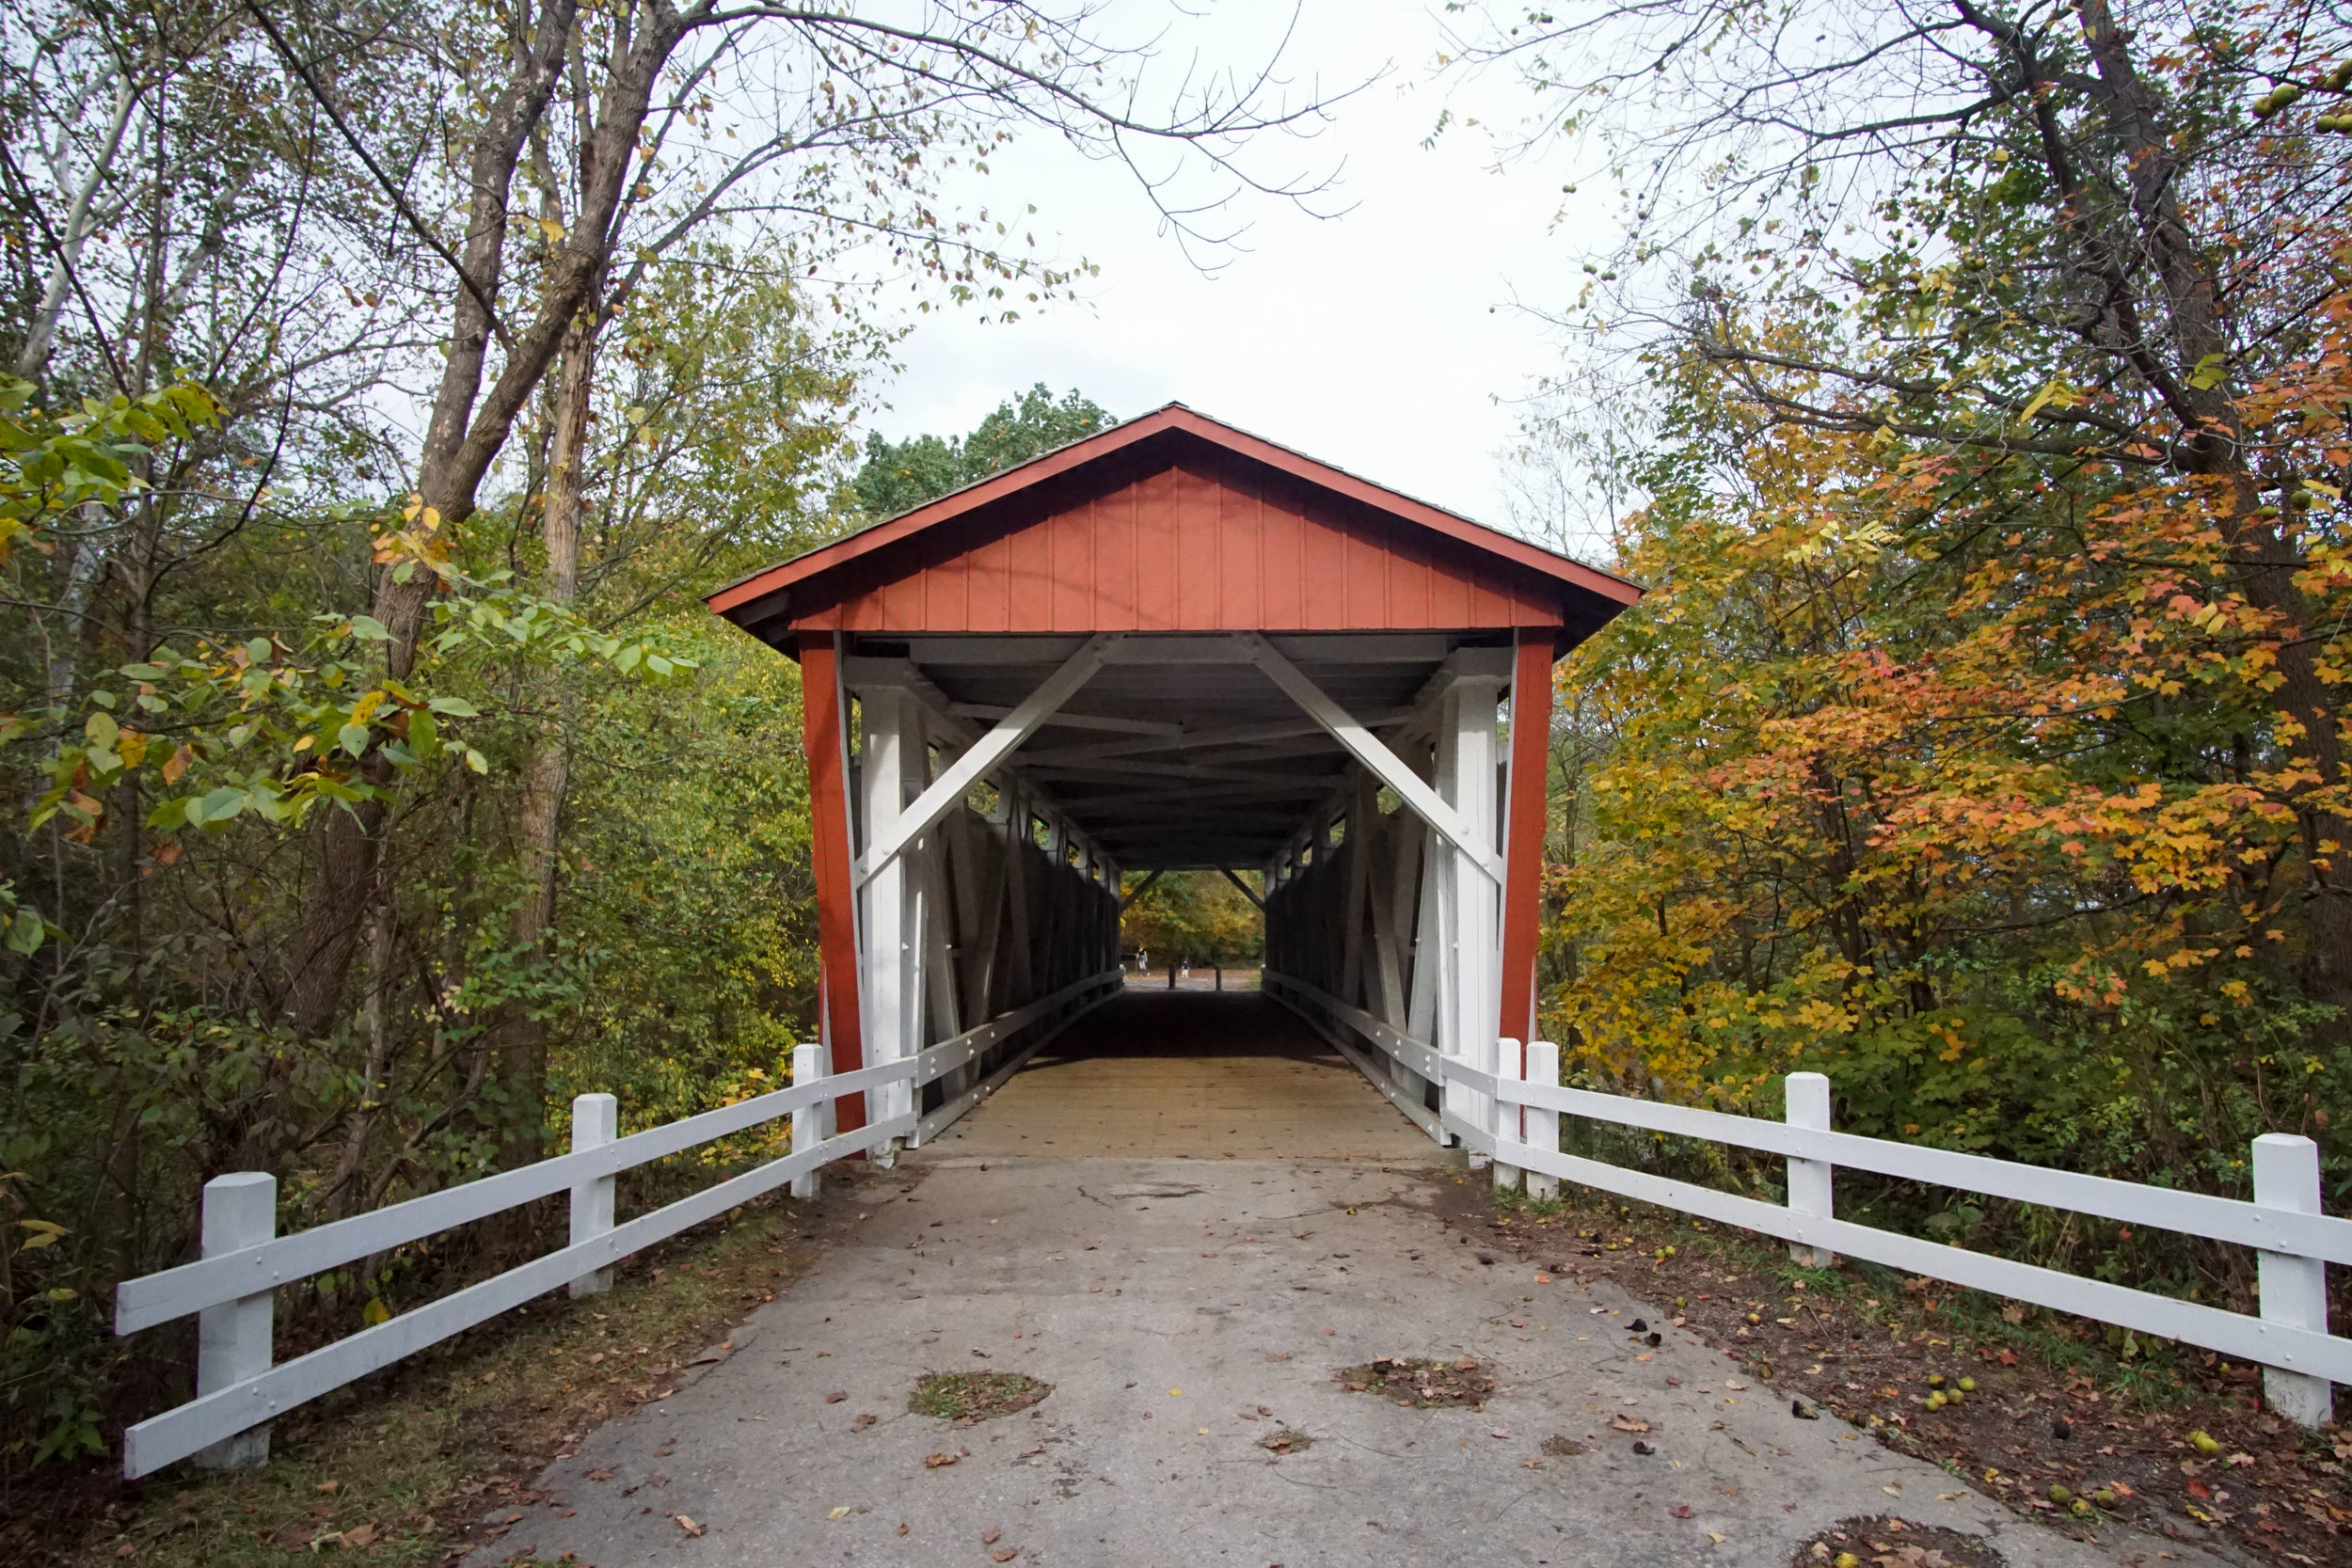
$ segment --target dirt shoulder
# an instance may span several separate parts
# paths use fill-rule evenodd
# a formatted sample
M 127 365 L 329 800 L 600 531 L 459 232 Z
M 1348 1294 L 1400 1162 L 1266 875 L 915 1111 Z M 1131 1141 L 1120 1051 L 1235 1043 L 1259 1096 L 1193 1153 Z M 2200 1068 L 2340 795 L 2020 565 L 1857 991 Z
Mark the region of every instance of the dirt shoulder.
M 1831 1270 L 1798 1267 L 1777 1241 L 1589 1193 L 1554 1204 L 1495 1192 L 1480 1180 L 1481 1223 L 1495 1253 L 1573 1278 L 1607 1278 L 1746 1364 L 1762 1385 L 1871 1433 L 1887 1448 L 1935 1463 L 1981 1492 L 2078 1539 L 2095 1540 L 2111 1521 L 2252 1560 L 2313 1565 L 2352 1560 L 2352 1437 L 2340 1423 L 2308 1433 L 2262 1408 L 2260 1372 L 2184 1346 L 2108 1346 L 2106 1327 L 1846 1259 Z
M 328 1548 L 381 1564 L 442 1563 L 497 1535 L 479 1522 L 503 1503 L 532 1504 L 531 1479 L 603 1423 L 631 1406 L 661 1400 L 729 1354 L 729 1329 L 812 1268 L 822 1243 L 851 1226 L 867 1182 L 912 1185 L 912 1174 L 873 1172 L 828 1179 L 826 1196 L 811 1202 L 765 1199 L 626 1261 L 611 1293 L 578 1302 L 549 1296 L 384 1373 L 310 1405 L 275 1427 L 271 1464 L 262 1470 L 215 1475 L 183 1465 L 139 1482 L 123 1482 L 101 1468 L 61 1475 L 47 1505 L 37 1498 L 0 1524 L 0 1560 L 29 1565 L 155 1564 L 155 1568 L 250 1568 Z

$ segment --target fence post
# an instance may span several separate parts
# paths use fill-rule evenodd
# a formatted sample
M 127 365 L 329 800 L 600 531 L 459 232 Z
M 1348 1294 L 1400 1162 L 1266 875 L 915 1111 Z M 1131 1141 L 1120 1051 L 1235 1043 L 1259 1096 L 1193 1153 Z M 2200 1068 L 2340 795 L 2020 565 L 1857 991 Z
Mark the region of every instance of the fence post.
M 2270 1132 L 2252 1140 L 2253 1201 L 2260 1206 L 2303 1213 L 2321 1213 L 2321 1178 L 2318 1145 L 2308 1136 Z M 2324 1260 L 2262 1250 L 2258 1255 L 2259 1314 L 2265 1321 L 2327 1334 L 2328 1315 Z M 2265 1395 L 2274 1411 L 2303 1427 L 2318 1427 L 2332 1418 L 2332 1386 L 2324 1378 L 2266 1367 L 2265 1373 Z
M 1525 1128 L 1525 1142 L 1546 1152 L 1557 1153 L 1560 1148 L 1560 1115 L 1557 1111 L 1530 1105 L 1521 1110 Z M 1529 1041 L 1525 1048 L 1525 1081 L 1547 1087 L 1559 1085 L 1559 1049 L 1555 1042 Z M 1529 1167 L 1525 1178 L 1529 1196 L 1545 1200 L 1558 1197 L 1559 1178 Z
M 1788 1207 L 1795 1212 L 1829 1218 L 1834 1216 L 1834 1166 L 1827 1162 L 1790 1157 L 1787 1168 Z M 1785 1081 L 1785 1120 L 1788 1126 L 1824 1132 L 1831 1130 L 1831 1085 L 1826 1075 L 1816 1072 L 1788 1073 Z M 1799 1243 L 1788 1243 L 1789 1258 L 1801 1266 L 1836 1267 L 1836 1255 Z
M 268 1371 L 273 1360 L 274 1297 L 266 1291 L 203 1309 L 199 1315 L 197 1392 L 201 1397 Z M 263 1243 L 275 1238 L 277 1179 L 268 1173 L 240 1172 L 215 1177 L 202 1188 L 200 1233 L 201 1255 L 211 1257 Z M 211 1445 L 195 1455 L 199 1467 L 217 1470 L 260 1466 L 268 1460 L 270 1430 L 264 1423 Z
M 1503 1037 L 1498 1039 L 1494 1062 L 1498 1092 L 1492 1100 L 1490 1123 L 1497 1151 L 1492 1169 L 1493 1187 L 1498 1191 L 1516 1190 L 1519 1185 L 1522 1168 L 1505 1163 L 1502 1157 L 1502 1145 L 1504 1140 L 1516 1143 L 1521 1140 L 1520 1105 L 1501 1092 L 1504 1084 L 1523 1078 L 1523 1060 L 1520 1041 Z
M 570 1191 L 569 1243 L 577 1244 L 612 1230 L 614 1223 L 617 1176 L 608 1174 L 573 1186 Z M 617 1136 L 617 1100 L 612 1094 L 599 1093 L 575 1096 L 572 1110 L 571 1149 L 575 1153 L 613 1143 Z M 571 1281 L 567 1290 L 573 1300 L 611 1291 L 614 1270 L 607 1267 L 588 1272 Z
M 833 1103 L 828 1098 L 795 1109 L 792 1114 L 792 1149 L 802 1151 L 822 1141 L 827 1135 Z M 824 1051 L 820 1043 L 810 1041 L 795 1045 L 792 1065 L 792 1081 L 795 1085 L 818 1082 L 825 1074 Z M 818 1171 L 811 1170 L 792 1179 L 791 1191 L 795 1197 L 813 1198 L 818 1196 L 820 1181 Z

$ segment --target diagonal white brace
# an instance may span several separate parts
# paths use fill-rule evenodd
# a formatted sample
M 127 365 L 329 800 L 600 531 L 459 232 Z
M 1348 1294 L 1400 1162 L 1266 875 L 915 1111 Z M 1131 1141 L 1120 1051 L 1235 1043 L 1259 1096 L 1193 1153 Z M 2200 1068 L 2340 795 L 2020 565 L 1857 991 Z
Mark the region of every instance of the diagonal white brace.
M 1102 667 L 1120 640 L 1120 633 L 1096 635 L 948 767 L 865 852 L 854 867 L 854 884 L 863 885 L 947 814 L 979 780 L 995 768 Z
M 1459 815 L 1373 734 L 1319 689 L 1260 633 L 1242 633 L 1236 636 L 1249 651 L 1251 661 L 1397 796 L 1415 815 L 1433 828 L 1499 887 L 1503 882 L 1503 863 L 1493 846 L 1480 844 Z

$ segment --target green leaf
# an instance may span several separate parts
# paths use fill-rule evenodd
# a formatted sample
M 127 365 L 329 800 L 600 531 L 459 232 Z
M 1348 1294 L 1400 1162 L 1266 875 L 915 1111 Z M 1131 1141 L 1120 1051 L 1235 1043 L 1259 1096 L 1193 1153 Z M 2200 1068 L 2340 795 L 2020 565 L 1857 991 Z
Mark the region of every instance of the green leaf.
M 188 824 L 190 820 L 189 814 L 193 801 L 188 798 L 177 798 L 161 802 L 147 816 L 146 823 L 150 828 L 168 832 Z
M 118 722 L 105 711 L 91 713 L 86 723 L 85 734 L 92 750 L 111 752 L 116 746 L 119 732 Z
M 275 653 L 274 644 L 266 638 L 257 637 L 248 641 L 244 646 L 244 650 L 249 659 L 257 664 L 267 663 Z
M 353 618 L 349 626 L 352 634 L 364 640 L 380 642 L 390 641 L 389 630 L 371 615 L 359 615 Z
M 2187 379 L 2188 387 L 2198 390 L 2208 390 L 2222 382 L 2228 374 L 2227 356 L 2217 350 L 2201 357 Z
M 429 705 L 433 712 L 459 718 L 480 717 L 478 708 L 469 701 L 461 698 L 444 696 L 432 699 Z
M 465 752 L 465 761 L 469 768 L 479 774 L 485 774 L 488 770 L 486 759 L 478 750 L 468 748 Z
M 337 738 L 340 748 L 357 759 L 365 752 L 369 737 L 369 732 L 366 726 L 355 723 L 347 723 L 339 730 Z
M 30 956 L 40 948 L 46 935 L 45 923 L 30 909 L 19 909 L 8 926 L 5 941 L 8 949 L 21 956 Z
M 228 820 L 240 813 L 247 803 L 247 797 L 244 791 L 229 786 L 222 786 L 213 790 L 188 809 L 189 821 L 208 824 Z

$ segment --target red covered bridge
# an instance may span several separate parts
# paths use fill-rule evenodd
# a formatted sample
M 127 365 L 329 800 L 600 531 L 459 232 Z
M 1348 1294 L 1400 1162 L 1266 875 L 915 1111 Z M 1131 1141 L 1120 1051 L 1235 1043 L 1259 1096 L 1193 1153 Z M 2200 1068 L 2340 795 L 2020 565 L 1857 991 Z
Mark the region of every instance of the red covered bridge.
M 1120 873 L 1199 869 L 1263 872 L 1268 993 L 1314 1020 L 1407 1116 L 1443 1140 L 1431 1052 L 1490 1067 L 1497 1036 L 1531 1036 L 1551 663 L 1639 596 L 1630 584 L 1172 404 L 740 581 L 710 597 L 712 609 L 803 664 L 821 926 L 825 1047 L 834 1074 L 934 1052 L 959 1058 L 840 1108 L 843 1129 L 902 1117 L 918 1143 L 963 1113 L 993 1073 L 1119 988 Z

